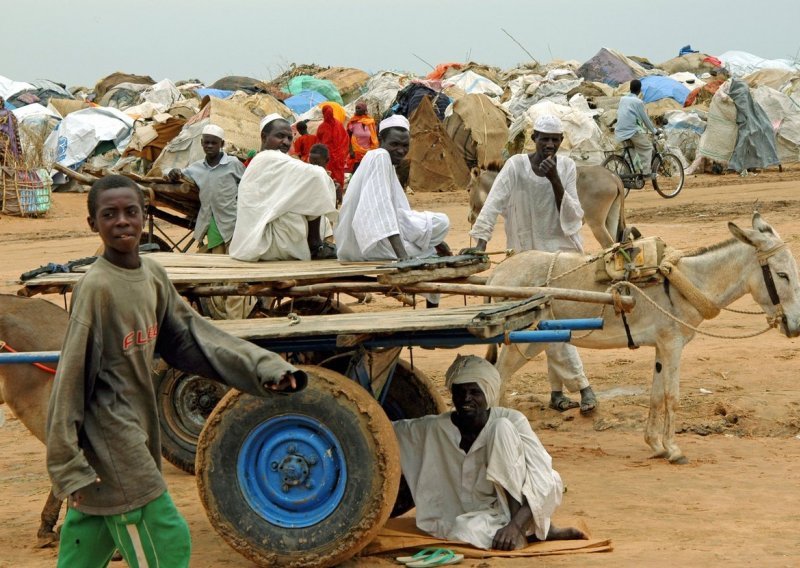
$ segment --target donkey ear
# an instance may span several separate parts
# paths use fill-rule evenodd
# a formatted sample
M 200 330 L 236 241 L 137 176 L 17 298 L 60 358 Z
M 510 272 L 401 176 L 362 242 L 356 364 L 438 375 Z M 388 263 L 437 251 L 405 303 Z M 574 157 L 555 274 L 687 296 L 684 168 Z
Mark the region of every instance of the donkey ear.
M 728 222 L 728 227 L 735 238 L 753 247 L 757 248 L 761 245 L 766 243 L 767 239 L 766 234 L 754 229 L 742 229 L 732 222 Z
M 470 171 L 470 175 L 472 179 L 476 179 L 480 176 L 481 170 L 477 167 L 472 167 Z
M 752 222 L 753 229 L 757 230 L 761 233 L 777 236 L 776 232 L 762 217 L 757 211 L 753 213 Z

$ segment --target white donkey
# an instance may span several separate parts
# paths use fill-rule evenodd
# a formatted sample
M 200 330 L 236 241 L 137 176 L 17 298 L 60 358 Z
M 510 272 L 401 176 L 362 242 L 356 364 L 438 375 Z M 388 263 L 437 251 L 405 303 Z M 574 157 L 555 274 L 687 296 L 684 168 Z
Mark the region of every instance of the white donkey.
M 654 457 L 663 457 L 674 463 L 688 462 L 675 440 L 675 414 L 679 404 L 679 381 L 681 356 L 684 346 L 696 335 L 693 330 L 665 315 L 669 314 L 693 327 L 718 314 L 720 309 L 749 293 L 764 311 L 770 324 L 777 327 L 788 337 L 800 336 L 800 288 L 796 261 L 777 232 L 756 212 L 752 219 L 753 229 L 742 229 L 730 222 L 728 226 L 735 238 L 680 256 L 672 256 L 673 264 L 661 266 L 672 271 L 661 284 L 632 291 L 637 305 L 626 317 L 632 340 L 636 345 L 655 347 L 654 372 L 645 440 L 655 452 Z M 555 277 L 585 263 L 586 259 L 577 253 L 550 253 L 527 251 L 511 257 L 500 264 L 490 277 L 489 284 L 501 286 L 535 286 L 544 284 L 548 273 Z M 627 347 L 630 341 L 622 319 L 609 308 L 603 312 L 604 328 L 572 341 L 575 346 L 604 349 Z M 502 377 L 507 380 L 545 347 L 541 344 L 502 347 L 497 365 Z M 595 267 L 588 265 L 554 280 L 551 285 L 565 288 L 604 291 L 608 285 L 595 282 Z M 550 309 L 552 318 L 598 317 L 600 308 L 572 302 L 553 301 Z

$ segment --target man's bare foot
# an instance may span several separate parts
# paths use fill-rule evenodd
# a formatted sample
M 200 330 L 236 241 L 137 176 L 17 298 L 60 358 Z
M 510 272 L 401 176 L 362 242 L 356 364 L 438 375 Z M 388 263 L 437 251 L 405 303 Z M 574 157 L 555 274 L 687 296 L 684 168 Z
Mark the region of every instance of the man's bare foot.
M 524 534 L 512 521 L 509 524 L 497 531 L 492 543 L 492 549 L 499 550 L 516 550 L 524 548 L 528 543 Z
M 550 541 L 553 540 L 585 540 L 589 538 L 584 532 L 577 528 L 573 527 L 567 527 L 559 528 L 552 524 L 551 524 L 546 540 Z

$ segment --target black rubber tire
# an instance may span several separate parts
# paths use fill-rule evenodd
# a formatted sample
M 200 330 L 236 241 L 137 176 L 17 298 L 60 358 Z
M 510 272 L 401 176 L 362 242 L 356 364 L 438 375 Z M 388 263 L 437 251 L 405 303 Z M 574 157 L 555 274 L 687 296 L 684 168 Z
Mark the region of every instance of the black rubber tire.
M 371 541 L 389 517 L 391 502 L 384 496 L 396 494 L 400 476 L 399 450 L 391 424 L 375 400 L 358 384 L 335 372 L 317 367 L 305 367 L 309 380 L 307 389 L 288 396 L 257 397 L 231 390 L 212 413 L 200 437 L 197 458 L 197 480 L 200 497 L 212 525 L 231 547 L 261 566 L 330 567 L 351 558 Z M 310 417 L 325 425 L 340 440 L 348 476 L 341 502 L 326 518 L 307 528 L 283 528 L 268 522 L 250 506 L 241 489 L 237 469 L 238 455 L 243 443 L 254 429 L 271 420 L 292 415 Z
M 216 405 L 230 389 L 226 385 L 197 375 L 188 374 L 170 367 L 153 372 L 159 409 L 162 455 L 165 460 L 185 472 L 194 475 L 195 471 L 195 461 L 198 439 L 206 420 Z
M 630 192 L 630 187 L 625 183 L 626 179 L 622 176 L 628 176 L 632 174 L 630 166 L 625 159 L 618 155 L 612 154 L 606 158 L 602 164 L 603 167 L 618 175 L 622 181 L 625 188 L 624 196 L 627 197 Z
M 680 160 L 676 155 L 669 153 L 658 155 L 653 161 L 652 166 L 652 171 L 657 174 L 652 182 L 655 189 L 663 198 L 672 198 L 676 196 L 681 192 L 685 179 L 683 166 Z

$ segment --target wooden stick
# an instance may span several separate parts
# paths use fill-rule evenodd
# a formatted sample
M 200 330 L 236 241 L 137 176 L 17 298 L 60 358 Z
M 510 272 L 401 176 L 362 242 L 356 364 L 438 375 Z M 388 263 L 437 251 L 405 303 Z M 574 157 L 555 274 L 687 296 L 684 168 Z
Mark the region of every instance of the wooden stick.
M 84 174 L 84 173 L 74 171 L 69 168 L 57 163 L 53 163 L 53 168 L 71 178 L 83 184 L 92 185 L 98 178 Z
M 277 289 L 268 285 L 242 285 L 179 287 L 183 291 L 199 296 L 254 295 L 300 296 L 325 295 L 332 293 L 381 293 L 401 292 L 406 294 L 415 293 L 438 293 L 510 298 L 521 299 L 539 295 L 547 295 L 559 300 L 614 305 L 611 293 L 548 287 L 510 287 L 464 283 L 417 283 L 409 285 L 391 286 L 367 282 L 337 282 L 294 286 L 289 288 Z M 622 306 L 630 311 L 635 305 L 635 298 L 624 296 L 621 299 Z

